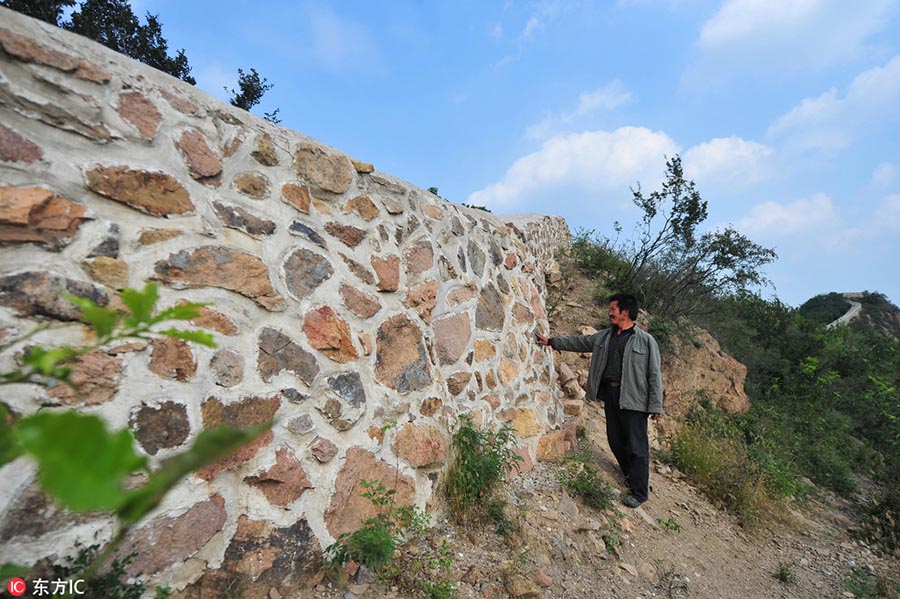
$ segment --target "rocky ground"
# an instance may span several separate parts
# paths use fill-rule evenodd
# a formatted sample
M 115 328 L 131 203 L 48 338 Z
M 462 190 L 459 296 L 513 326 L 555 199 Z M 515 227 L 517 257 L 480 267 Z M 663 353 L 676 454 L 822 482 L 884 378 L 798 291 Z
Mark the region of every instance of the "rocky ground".
M 852 538 L 847 530 L 853 523 L 838 500 L 824 496 L 748 534 L 730 516 L 716 508 L 676 470 L 656 461 L 652 467 L 650 500 L 635 511 L 618 504 L 609 510 L 589 509 L 563 489 L 557 479 L 560 465 L 540 463 L 531 471 L 512 479 L 507 489 L 510 514 L 517 530 L 505 538 L 476 523 L 466 529 L 444 522 L 435 527 L 430 539 L 434 546 L 446 540 L 453 556 L 452 579 L 458 582 L 459 597 L 470 599 L 495 597 L 602 598 L 687 597 L 717 599 L 724 597 L 819 599 L 823 597 L 875 597 L 876 578 L 896 581 L 900 575 L 900 560 Z M 307 596 L 329 598 L 407 597 L 414 596 L 363 576 L 362 580 L 324 581 Z M 624 487 L 604 441 L 602 409 L 589 403 L 584 414 L 588 436 L 583 448 L 591 452 L 593 460 L 620 492 Z M 860 591 L 860 582 L 870 577 L 871 596 Z

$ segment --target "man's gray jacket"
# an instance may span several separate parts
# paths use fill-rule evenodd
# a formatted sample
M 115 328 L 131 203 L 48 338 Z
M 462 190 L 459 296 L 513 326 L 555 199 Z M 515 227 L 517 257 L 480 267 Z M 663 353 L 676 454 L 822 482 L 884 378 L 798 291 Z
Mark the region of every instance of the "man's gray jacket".
M 649 333 L 635 327 L 634 332 L 627 341 L 623 353 L 623 371 L 620 390 L 620 408 L 650 413 L 663 413 L 663 397 L 660 354 L 657 343 Z M 554 337 L 549 340 L 550 346 L 558 350 L 580 352 L 592 352 L 587 385 L 588 398 L 592 399 L 597 398 L 600 382 L 607 360 L 609 340 L 613 329 L 611 327 L 590 335 L 578 335 Z

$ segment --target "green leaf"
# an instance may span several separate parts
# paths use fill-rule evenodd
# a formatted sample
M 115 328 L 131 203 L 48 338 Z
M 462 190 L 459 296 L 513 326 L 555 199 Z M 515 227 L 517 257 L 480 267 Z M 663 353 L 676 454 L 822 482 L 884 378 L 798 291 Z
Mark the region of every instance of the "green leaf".
M 81 316 L 82 320 L 90 324 L 99 339 L 107 338 L 115 328 L 118 323 L 121 316 L 120 312 L 112 308 L 101 307 L 89 299 L 68 294 L 63 296 L 81 309 Z
M 131 288 L 126 288 L 118 294 L 132 315 L 125 320 L 129 326 L 134 326 L 137 324 L 150 322 L 154 306 L 159 298 L 157 286 L 155 282 L 147 282 L 143 290 L 139 291 Z
M 24 452 L 15 429 L 13 419 L 6 405 L 0 403 L 0 466 L 14 460 Z M 0 576 L 0 581 L 4 578 Z
M 22 576 L 29 572 L 31 568 L 11 563 L 5 563 L 0 566 L 0 581 L 6 581 L 11 578 Z
M 161 334 L 167 336 L 193 342 L 213 348 L 218 347 L 212 335 L 212 334 L 199 330 L 189 330 L 167 329 L 158 332 Z
M 153 473 L 145 485 L 133 491 L 117 511 L 117 515 L 126 523 L 133 523 L 139 520 L 157 505 L 167 492 L 190 473 L 206 466 L 226 456 L 271 428 L 272 422 L 247 429 L 235 429 L 223 426 L 202 431 L 190 449 L 166 461 L 160 469 Z
M 64 346 L 48 350 L 40 346 L 35 346 L 28 349 L 23 356 L 22 360 L 24 364 L 41 373 L 47 376 L 52 376 L 56 378 L 65 378 L 68 374 L 68 368 L 59 368 L 58 364 L 72 360 L 78 355 L 78 352 L 69 346 Z
M 129 493 L 123 489 L 126 476 L 146 466 L 146 459 L 135 454 L 133 437 L 127 429 L 112 434 L 108 432 L 103 421 L 97 416 L 81 414 L 69 410 L 60 412 L 41 412 L 23 419 L 18 428 L 23 448 L 36 459 L 45 491 L 73 511 L 115 511 L 128 499 Z
M 170 307 L 162 311 L 153 318 L 153 322 L 162 322 L 168 320 L 190 320 L 199 316 L 201 312 L 201 308 L 210 304 L 204 303 L 185 303 Z

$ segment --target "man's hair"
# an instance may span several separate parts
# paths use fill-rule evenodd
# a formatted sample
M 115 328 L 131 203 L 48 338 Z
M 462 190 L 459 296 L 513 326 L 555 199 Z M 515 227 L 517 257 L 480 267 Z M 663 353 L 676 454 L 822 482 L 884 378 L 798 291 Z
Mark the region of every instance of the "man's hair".
M 616 293 L 608 297 L 608 302 L 616 301 L 620 311 L 627 311 L 631 320 L 637 320 L 639 312 L 639 304 L 637 298 L 631 294 L 623 293 Z

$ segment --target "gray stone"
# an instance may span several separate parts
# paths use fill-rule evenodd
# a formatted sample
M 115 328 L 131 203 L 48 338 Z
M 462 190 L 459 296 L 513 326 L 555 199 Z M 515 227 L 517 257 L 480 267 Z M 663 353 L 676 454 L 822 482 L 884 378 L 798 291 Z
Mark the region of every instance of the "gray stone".
M 212 204 L 213 209 L 221 220 L 224 226 L 241 231 L 252 237 L 259 239 L 271 235 L 275 232 L 276 226 L 273 221 L 260 218 L 239 206 L 229 205 L 214 201 Z
M 63 296 L 68 294 L 89 299 L 102 307 L 109 304 L 109 295 L 102 287 L 89 283 L 74 280 L 46 271 L 26 271 L 0 277 L 0 304 L 14 310 L 21 316 L 45 316 L 59 320 L 72 321 L 80 319 L 81 310 Z
M 332 266 L 326 258 L 308 249 L 302 248 L 290 254 L 284 263 L 285 282 L 290 293 L 299 300 L 305 299 L 326 280 L 331 277 L 334 271 Z
M 221 386 L 228 387 L 232 387 L 238 384 L 243 380 L 244 370 L 244 359 L 242 355 L 232 350 L 223 349 L 216 352 L 210 362 L 210 368 L 214 375 L 216 383 Z
M 261 331 L 258 343 L 258 371 L 263 380 L 267 382 L 282 371 L 286 370 L 297 376 L 308 385 L 312 384 L 319 371 L 319 367 L 314 355 L 304 350 L 287 336 L 275 329 L 267 327 Z
M 477 329 L 481 330 L 502 331 L 505 320 L 505 311 L 502 297 L 493 285 L 488 284 L 482 289 L 476 310 L 476 315 L 475 324 Z
M 287 428 L 293 433 L 300 435 L 306 434 L 316 429 L 315 423 L 309 414 L 304 414 L 293 419 L 288 423 Z
M 472 271 L 476 276 L 481 277 L 484 273 L 486 262 L 486 256 L 483 250 L 471 239 L 468 244 L 467 255 Z
M 325 248 L 327 247 L 325 239 L 310 227 L 299 221 L 293 221 L 288 228 L 290 234 L 306 238 L 313 243 L 321 247 Z
M 102 257 L 106 257 L 115 259 L 119 257 L 120 241 L 120 226 L 115 223 L 110 222 L 105 223 L 107 228 L 102 237 L 102 239 L 91 251 L 88 255 L 87 258 Z
M 354 407 L 358 407 L 365 403 L 366 399 L 366 394 L 362 381 L 358 372 L 349 372 L 327 378 L 327 382 L 332 391 L 344 400 Z
M 402 393 L 423 389 L 432 383 L 429 358 L 424 343 L 422 331 L 405 314 L 399 314 L 384 322 L 379 328 L 376 336 L 377 342 L 375 376 L 378 381 Z
M 321 463 L 326 463 L 332 460 L 338 453 L 338 447 L 332 442 L 318 435 L 309 445 L 308 447 L 312 455 Z

